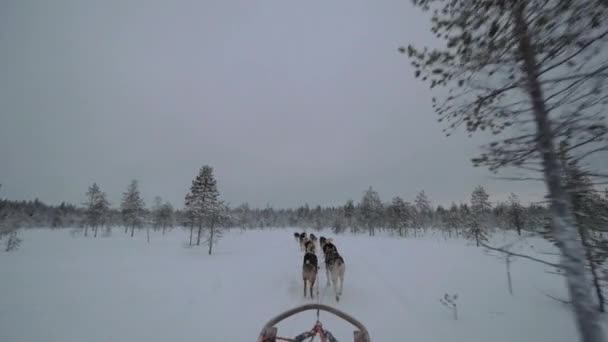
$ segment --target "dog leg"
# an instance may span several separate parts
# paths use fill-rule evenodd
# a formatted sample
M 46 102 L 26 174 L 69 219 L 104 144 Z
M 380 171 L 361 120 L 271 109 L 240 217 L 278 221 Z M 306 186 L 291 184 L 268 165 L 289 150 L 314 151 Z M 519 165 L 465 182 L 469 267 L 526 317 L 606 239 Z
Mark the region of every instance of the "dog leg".
M 339 302 L 339 295 L 337 283 L 338 279 L 338 269 L 332 269 L 332 273 L 331 271 L 332 277 L 333 287 L 336 298 L 337 299 L 335 300 Z
M 326 263 L 325 267 L 326 271 L 326 278 L 327 280 L 326 287 L 329 287 L 330 285 L 330 274 L 328 265 Z
M 313 291 L 314 286 L 315 282 L 315 279 L 312 279 L 310 282 L 310 298 L 312 299 L 314 298 Z
M 306 298 L 306 284 L 307 286 L 306 282 L 307 284 L 306 278 L 304 278 L 303 281 L 304 286 L 303 291 L 304 298 Z
M 343 286 L 345 271 L 345 266 L 346 265 L 342 264 L 340 270 L 340 284 L 339 295 L 342 295 L 343 290 Z

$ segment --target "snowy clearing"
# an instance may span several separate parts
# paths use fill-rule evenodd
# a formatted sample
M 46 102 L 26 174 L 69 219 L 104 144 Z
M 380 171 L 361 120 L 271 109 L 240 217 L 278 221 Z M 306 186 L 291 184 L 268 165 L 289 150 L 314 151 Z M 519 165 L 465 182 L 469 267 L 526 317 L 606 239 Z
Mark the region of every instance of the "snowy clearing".
M 163 236 L 155 232 L 149 245 L 143 231 L 131 239 L 115 228 L 111 237 L 86 238 L 63 230 L 26 230 L 22 232 L 23 245 L 17 252 L 0 254 L 0 341 L 12 342 L 181 341 L 254 341 L 264 323 L 279 312 L 310 301 L 303 298 L 301 275 L 302 256 L 293 237 L 294 230 L 230 231 L 208 256 L 206 248 L 186 248 L 187 234 L 179 228 Z M 568 307 L 548 297 L 540 291 L 562 298 L 567 298 L 563 278 L 547 273 L 549 267 L 521 259 L 514 259 L 512 266 L 514 296 L 508 294 L 504 261 L 465 241 L 432 236 L 417 239 L 322 234 L 333 238 L 346 262 L 346 277 L 343 297 L 337 304 L 330 290 L 325 290 L 325 271 L 318 272 L 322 302 L 336 307 L 354 316 L 367 326 L 374 341 L 490 341 L 494 342 L 531 341 L 572 341 L 578 338 L 571 312 Z M 313 327 L 316 316 L 311 311 L 284 322 L 279 327 L 280 336 L 293 336 Z M 352 341 L 352 327 L 328 314 L 322 314 L 321 321 L 341 341 Z M 542 239 L 527 239 L 528 244 L 518 249 L 550 261 L 556 260 L 534 251 L 553 251 L 552 247 Z M 458 320 L 438 301 L 446 292 L 458 294 Z M 510 239 L 501 235 L 492 242 L 499 246 Z

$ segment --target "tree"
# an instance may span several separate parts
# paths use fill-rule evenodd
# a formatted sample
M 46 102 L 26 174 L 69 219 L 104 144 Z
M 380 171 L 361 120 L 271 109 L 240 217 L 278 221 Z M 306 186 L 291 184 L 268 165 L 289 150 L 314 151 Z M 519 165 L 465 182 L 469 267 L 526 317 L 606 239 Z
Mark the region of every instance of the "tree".
M 124 225 L 131 228 L 131 237 L 133 237 L 135 228 L 138 228 L 142 226 L 144 222 L 144 215 L 145 203 L 140 194 L 137 180 L 132 180 L 123 196 L 121 206 L 121 210 L 123 222 Z
M 225 218 L 226 207 L 223 202 L 219 200 L 220 193 L 217 189 L 217 183 L 213 174 L 213 167 L 206 165 L 201 168 L 197 177 L 193 180 L 190 192 L 187 196 L 187 205 L 188 209 L 191 213 L 193 220 L 198 227 L 197 241 L 196 244 L 200 245 L 204 225 L 208 228 L 208 237 L 205 241 L 209 248 L 209 254 L 212 254 L 213 245 L 221 236 L 220 225 Z
M 567 154 L 568 141 L 563 141 L 560 147 L 560 157 L 563 167 L 563 181 L 570 196 L 579 237 L 585 250 L 586 263 L 590 273 L 598 304 L 599 312 L 605 312 L 605 297 L 603 291 L 603 281 L 601 273 L 601 269 L 608 256 L 608 243 L 603 236 L 605 229 L 605 222 L 601 214 L 604 208 L 601 196 L 594 187 L 591 180 L 585 174 L 576 160 Z M 549 225 L 545 232 L 545 237 L 559 246 L 560 241 L 556 239 Z
M 511 193 L 509 197 L 509 204 L 510 204 L 508 213 L 510 225 L 517 230 L 518 235 L 521 235 L 521 231 L 523 228 L 525 222 L 524 213 L 524 209 L 521 205 L 518 198 L 515 194 Z
M 421 190 L 417 195 L 414 201 L 417 213 L 415 220 L 415 226 L 419 228 L 423 228 L 428 226 L 430 224 L 432 216 L 432 209 L 430 201 L 427 196 L 424 190 Z
M 388 208 L 387 216 L 388 216 L 389 227 L 398 231 L 399 236 L 404 236 L 406 231 L 405 229 L 408 223 L 409 215 L 407 205 L 405 201 L 401 197 L 397 196 L 392 199 L 391 203 Z
M 479 247 L 481 242 L 487 241 L 488 217 L 491 209 L 491 205 L 489 201 L 489 196 L 482 186 L 477 186 L 471 196 L 471 209 L 472 213 L 468 230 L 466 235 L 470 238 L 474 238 L 478 247 Z
M 169 202 L 163 203 L 161 196 L 156 196 L 154 201 L 153 210 L 152 208 L 153 214 L 152 213 L 153 221 L 153 226 L 155 230 L 162 229 L 162 233 L 164 236 L 166 228 L 171 227 L 173 223 L 173 208 Z
M 7 207 L 0 206 L 0 240 L 7 236 L 5 251 L 8 252 L 16 250 L 21 244 L 21 240 L 18 235 L 18 231 L 20 223 L 14 212 L 11 212 Z M 0 190 L 2 185 L 0 184 Z
M 346 224 L 351 230 L 353 233 L 355 230 L 355 224 L 354 220 L 355 216 L 355 207 L 353 201 L 349 199 L 344 206 L 344 216 L 346 220 Z
M 458 229 L 461 224 L 462 224 L 461 221 L 458 208 L 456 204 L 453 201 L 449 209 L 446 216 L 446 220 L 445 224 L 448 231 L 448 234 L 451 238 L 451 231 L 454 230 L 457 237 L 458 235 Z
M 598 342 L 604 340 L 598 314 L 593 307 L 592 293 L 584 268 L 585 261 L 584 248 L 579 240 L 569 197 L 560 178 L 561 170 L 556 151 L 556 142 L 565 137 L 576 137 L 578 143 L 570 147 L 582 152 L 579 158 L 605 149 L 606 125 L 602 117 L 605 111 L 600 108 L 608 103 L 605 91 L 608 75 L 608 61 L 601 52 L 608 35 L 606 16 L 608 9 L 605 2 L 594 0 L 557 0 L 467 1 L 413 0 L 414 4 L 425 10 L 433 9 L 432 32 L 446 41 L 446 48 L 420 51 L 411 46 L 399 50 L 412 58 L 416 76 L 430 82 L 431 88 L 438 86 L 450 86 L 450 92 L 442 102 L 432 101 L 440 120 L 452 121 L 451 129 L 465 123 L 469 132 L 488 129 L 495 135 L 506 133 L 508 138 L 490 143 L 482 155 L 473 161 L 478 165 L 488 165 L 493 171 L 510 165 L 542 172 L 551 206 L 553 228 L 561 250 L 568 288 L 573 301 L 579 334 L 584 342 Z
M 174 217 L 174 211 L 173 207 L 169 202 L 165 202 L 161 207 L 159 216 L 162 229 L 162 234 L 164 235 L 167 228 L 171 228 L 173 227 Z
M 382 216 L 383 205 L 377 192 L 370 186 L 363 196 L 361 202 L 359 206 L 359 211 L 361 220 L 368 229 L 369 235 L 371 236 L 375 235 L 375 228 L 379 222 Z
M 94 237 L 97 237 L 98 227 L 104 225 L 109 211 L 109 203 L 106 198 L 106 194 L 100 190 L 99 186 L 94 182 L 89 188 L 86 194 L 87 199 L 85 203 L 86 209 L 86 222 L 84 235 L 87 236 L 89 226 L 94 230 Z
M 161 225 L 161 218 L 160 216 L 161 212 L 161 208 L 163 204 L 162 199 L 159 195 L 154 198 L 154 202 L 152 208 L 152 224 L 155 230 L 160 229 Z
M 195 198 L 193 193 L 189 192 L 185 197 L 185 215 L 187 223 L 190 227 L 189 242 L 189 246 L 192 246 L 193 236 L 193 232 L 195 225 L 196 227 L 197 215 L 195 205 Z

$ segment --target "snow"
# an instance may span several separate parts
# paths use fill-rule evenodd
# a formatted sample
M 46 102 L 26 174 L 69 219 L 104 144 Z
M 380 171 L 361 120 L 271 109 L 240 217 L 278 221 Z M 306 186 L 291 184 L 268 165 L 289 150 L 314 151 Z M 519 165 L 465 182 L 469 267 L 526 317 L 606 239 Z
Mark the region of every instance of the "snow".
M 265 322 L 282 311 L 311 301 L 303 298 L 301 275 L 302 254 L 297 246 L 291 229 L 255 231 L 232 230 L 215 247 L 213 256 L 207 255 L 207 248 L 185 248 L 188 234 L 178 229 L 163 236 L 154 232 L 149 245 L 143 231 L 131 239 L 116 228 L 110 237 L 89 238 L 71 234 L 70 230 L 39 230 L 22 231 L 23 245 L 17 252 L 0 254 L 0 341 L 12 342 L 181 341 L 254 341 Z M 322 301 L 354 316 L 367 326 L 374 341 L 467 341 L 518 342 L 531 341 L 574 341 L 578 339 L 571 311 L 567 306 L 547 297 L 543 292 L 562 298 L 568 297 L 563 278 L 546 272 L 549 267 L 514 257 L 512 265 L 514 296 L 508 294 L 504 261 L 460 239 L 444 239 L 438 235 L 415 239 L 405 239 L 379 235 L 375 237 L 323 234 L 333 238 L 346 262 L 345 288 L 340 303 L 336 303 L 330 290 L 325 290 L 325 271 L 321 270 L 319 279 Z M 313 327 L 316 317 L 315 312 L 307 312 L 279 324 L 280 336 L 293 336 Z M 352 327 L 329 314 L 321 313 L 321 322 L 341 341 L 352 341 Z M 553 262 L 556 258 L 540 252 L 554 250 L 546 241 L 532 238 L 517 250 Z M 438 301 L 446 293 L 458 294 L 458 320 Z M 514 238 L 501 234 L 490 242 L 498 246 Z

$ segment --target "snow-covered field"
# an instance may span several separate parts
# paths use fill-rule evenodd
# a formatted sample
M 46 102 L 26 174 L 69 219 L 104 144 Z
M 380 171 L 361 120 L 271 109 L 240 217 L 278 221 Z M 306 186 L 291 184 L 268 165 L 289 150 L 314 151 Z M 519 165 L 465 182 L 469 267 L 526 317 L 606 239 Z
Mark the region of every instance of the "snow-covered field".
M 242 232 L 235 229 L 219 242 L 213 255 L 206 255 L 206 248 L 184 248 L 188 235 L 180 229 L 163 236 L 155 232 L 149 245 L 144 232 L 131 239 L 116 228 L 111 237 L 87 238 L 72 235 L 69 230 L 31 230 L 22 232 L 23 246 L 14 253 L 0 253 L 0 341 L 6 342 L 187 341 L 254 341 L 263 324 L 279 312 L 306 302 L 302 295 L 301 256 L 290 229 Z M 563 278 L 545 272 L 548 267 L 516 258 L 512 265 L 514 297 L 507 292 L 504 261 L 460 240 L 445 240 L 440 237 L 406 239 L 344 235 L 333 238 L 346 262 L 346 276 L 343 296 L 338 304 L 329 291 L 325 291 L 325 273 L 320 271 L 322 302 L 335 306 L 361 320 L 368 328 L 374 341 L 476 342 L 575 341 L 577 337 L 571 313 L 566 306 L 548 297 L 539 291 L 566 298 Z M 293 336 L 312 327 L 317 316 L 310 311 L 279 325 L 280 336 Z M 328 314 L 321 315 L 322 322 L 341 341 L 352 341 L 352 327 Z M 459 320 L 455 320 L 439 300 L 446 292 L 458 294 Z M 534 238 L 523 250 L 535 256 L 535 251 L 552 250 L 546 242 Z M 492 242 L 499 246 L 506 238 L 502 234 Z

